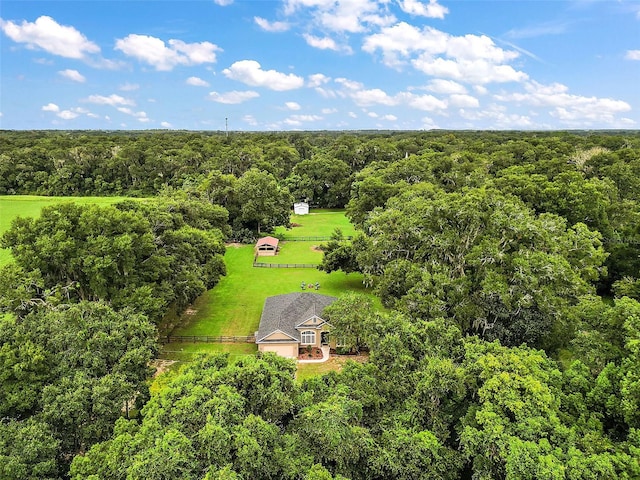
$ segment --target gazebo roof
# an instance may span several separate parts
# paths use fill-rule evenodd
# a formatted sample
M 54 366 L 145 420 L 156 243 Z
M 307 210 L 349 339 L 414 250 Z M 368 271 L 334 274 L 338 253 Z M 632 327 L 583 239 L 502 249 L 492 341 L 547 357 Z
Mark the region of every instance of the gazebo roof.
M 277 248 L 277 247 L 279 243 L 279 239 L 269 236 L 259 238 L 256 244 L 256 247 L 259 247 L 265 245 L 271 246 L 275 248 Z

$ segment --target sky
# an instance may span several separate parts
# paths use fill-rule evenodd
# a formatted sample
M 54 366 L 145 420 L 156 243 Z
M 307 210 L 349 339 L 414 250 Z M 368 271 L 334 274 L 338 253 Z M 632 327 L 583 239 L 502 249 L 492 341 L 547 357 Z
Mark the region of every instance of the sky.
M 0 129 L 38 129 L 159 129 L 240 131 L 494 129 L 499 130 L 640 129 L 640 1 L 556 0 L 521 1 L 447 0 L 255 0 L 44 1 L 2 0 L 0 7 Z

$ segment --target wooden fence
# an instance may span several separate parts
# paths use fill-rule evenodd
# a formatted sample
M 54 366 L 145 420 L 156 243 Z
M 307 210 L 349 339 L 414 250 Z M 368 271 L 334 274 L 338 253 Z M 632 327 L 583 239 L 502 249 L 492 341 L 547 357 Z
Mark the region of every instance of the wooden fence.
M 191 336 L 176 336 L 168 335 L 168 336 L 159 336 L 159 342 L 163 344 L 174 343 L 255 343 L 255 336 L 201 336 L 197 335 Z
M 254 262 L 252 267 L 261 268 L 311 268 L 316 269 L 318 266 L 318 264 L 289 264 L 281 263 L 283 264 L 266 263 Z
M 282 241 L 290 241 L 294 242 L 299 241 L 327 241 L 331 240 L 331 236 L 319 236 L 297 237 L 289 237 L 285 235 L 282 239 Z M 353 236 L 345 236 L 341 239 L 353 240 Z

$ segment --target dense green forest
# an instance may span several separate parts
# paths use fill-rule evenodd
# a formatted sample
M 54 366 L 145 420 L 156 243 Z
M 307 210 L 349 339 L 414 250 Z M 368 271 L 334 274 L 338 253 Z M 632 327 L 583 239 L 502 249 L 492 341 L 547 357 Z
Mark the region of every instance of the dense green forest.
M 137 198 L 107 206 L 65 204 L 46 207 L 38 219 L 18 218 L 0 239 L 0 247 L 11 249 L 14 261 L 0 271 L 0 430 L 0 478 L 147 479 L 191 478 L 390 479 L 565 479 L 640 478 L 640 132 L 319 132 L 263 133 L 3 131 L 0 135 L 0 195 L 119 195 Z M 248 241 L 289 222 L 292 201 L 307 200 L 315 207 L 344 208 L 359 234 L 347 240 L 338 231 L 324 247 L 323 271 L 359 272 L 386 309 L 375 308 L 367 297 L 348 292 L 325 311 L 332 325 L 353 351 L 369 349 L 367 363 L 350 362 L 340 371 L 296 382 L 294 362 L 271 355 L 246 356 L 234 362 L 224 355 L 202 357 L 186 365 L 153 394 L 149 394 L 150 362 L 157 354 L 156 329 L 169 309 L 179 313 L 225 274 L 225 241 Z

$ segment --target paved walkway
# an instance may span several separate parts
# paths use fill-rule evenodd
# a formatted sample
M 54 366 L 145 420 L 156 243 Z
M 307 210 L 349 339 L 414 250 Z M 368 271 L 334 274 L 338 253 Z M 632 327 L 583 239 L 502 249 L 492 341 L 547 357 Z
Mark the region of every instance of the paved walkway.
M 305 360 L 298 360 L 298 363 L 321 363 L 325 362 L 329 359 L 330 355 L 330 347 L 328 346 L 322 346 L 321 349 L 323 354 L 323 358 L 321 359 Z

